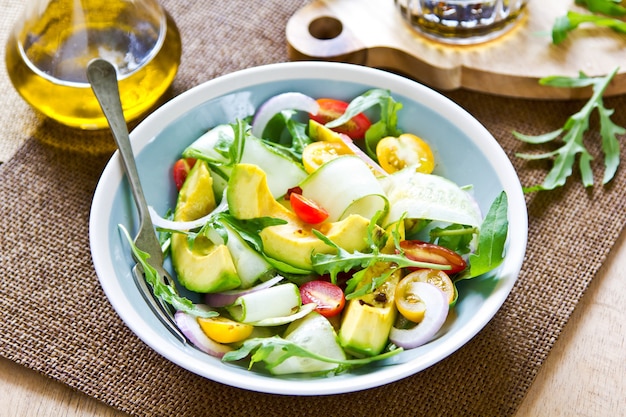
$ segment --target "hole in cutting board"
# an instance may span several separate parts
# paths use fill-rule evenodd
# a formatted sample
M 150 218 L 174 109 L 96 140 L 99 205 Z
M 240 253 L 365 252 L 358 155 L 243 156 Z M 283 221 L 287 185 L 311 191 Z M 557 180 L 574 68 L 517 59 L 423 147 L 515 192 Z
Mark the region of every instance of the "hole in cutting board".
M 309 31 L 311 35 L 317 39 L 324 40 L 328 40 L 333 39 L 339 36 L 343 30 L 343 26 L 340 20 L 333 17 L 327 16 L 317 18 L 310 23 L 309 27 Z

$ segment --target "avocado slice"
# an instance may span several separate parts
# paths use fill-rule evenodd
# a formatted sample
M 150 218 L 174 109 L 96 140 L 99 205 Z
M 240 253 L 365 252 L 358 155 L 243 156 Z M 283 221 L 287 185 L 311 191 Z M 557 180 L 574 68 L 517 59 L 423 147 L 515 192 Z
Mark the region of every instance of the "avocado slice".
M 379 353 L 385 348 L 389 334 L 397 316 L 397 310 L 395 306 L 395 289 L 401 277 L 401 271 L 396 270 L 386 282 L 373 293 L 348 301 L 342 320 L 339 332 L 340 343 L 346 350 L 355 356 L 362 357 L 373 356 Z M 400 241 L 405 239 L 405 233 L 404 221 L 387 226 L 388 238 L 385 246 L 380 251 L 384 253 L 394 253 L 396 249 L 393 235 L 397 234 Z M 370 284 L 372 279 L 381 274 L 391 266 L 387 263 L 377 263 L 368 269 L 364 278 L 359 287 Z
M 287 224 L 266 227 L 260 233 L 264 251 L 267 256 L 304 270 L 312 271 L 311 254 L 316 253 L 331 253 L 335 250 L 315 236 L 312 230 L 314 226 L 306 223 L 301 220 L 290 210 L 276 201 L 272 195 L 268 186 L 265 172 L 256 165 L 248 164 L 238 164 L 232 171 L 227 190 L 227 197 L 230 213 L 237 218 L 243 220 L 265 217 L 270 217 L 285 220 Z M 318 225 L 314 227 L 339 246 L 350 252 L 364 250 L 367 246 L 366 239 L 369 219 L 359 215 L 353 214 L 340 221 Z
M 357 357 L 367 357 L 376 355 L 382 352 L 387 343 L 388 337 L 397 315 L 395 304 L 394 292 L 402 272 L 398 268 L 385 282 L 372 293 L 350 300 L 344 311 L 339 331 L 339 342 L 347 352 Z M 387 263 L 380 262 L 368 268 L 360 286 L 369 285 L 372 279 L 383 273 L 391 266 Z
M 236 270 L 232 257 L 227 247 L 223 244 L 217 245 L 205 237 L 199 237 L 195 239 L 193 246 L 189 245 L 186 235 L 179 233 L 172 233 L 171 248 L 172 262 L 180 284 L 189 290 L 202 293 L 223 291 L 239 287 L 241 282 Z M 213 182 L 208 166 L 205 161 L 197 160 L 179 193 L 174 215 L 174 221 L 189 221 L 197 219 L 211 212 L 217 206 L 212 186 Z
M 340 134 L 315 121 L 310 118 L 308 127 L 309 131 L 309 135 L 313 140 L 317 141 L 340 142 L 344 143 L 341 138 Z

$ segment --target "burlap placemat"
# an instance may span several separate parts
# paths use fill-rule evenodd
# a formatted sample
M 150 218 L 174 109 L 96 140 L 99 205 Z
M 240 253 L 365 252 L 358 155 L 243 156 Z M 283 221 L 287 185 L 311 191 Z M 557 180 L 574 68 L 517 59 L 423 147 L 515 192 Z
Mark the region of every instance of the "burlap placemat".
M 145 416 L 293 415 L 396 416 L 440 415 L 493 416 L 513 415 L 575 306 L 606 257 L 626 222 L 626 169 L 621 168 L 611 186 L 582 189 L 577 172 L 563 189 L 527 196 L 530 226 L 528 251 L 519 280 L 500 312 L 470 343 L 440 363 L 410 378 L 376 389 L 334 396 L 298 398 L 247 392 L 200 378 L 160 357 L 134 336 L 118 318 L 101 290 L 91 262 L 88 240 L 88 217 L 93 190 L 113 147 L 107 133 L 85 134 L 17 114 L 16 118 L 32 120 L 26 131 L 3 119 L 0 136 L 32 132 L 12 159 L 0 166 L 0 354 L 131 414 Z M 287 20 L 305 1 L 223 2 L 218 6 L 209 2 L 163 1 L 183 31 L 184 59 L 171 96 L 213 77 L 250 66 L 286 60 L 284 27 Z M 554 131 L 583 103 L 514 100 L 461 91 L 447 94 L 477 117 L 497 138 L 513 162 L 524 185 L 536 184 L 544 177 L 549 164 L 524 162 L 513 155 L 524 147 L 510 136 L 513 129 L 532 134 Z M 607 105 L 618 109 L 613 120 L 626 126 L 626 96 L 606 100 Z M 594 171 L 599 182 L 602 167 L 598 146 L 593 145 Z M 19 1 L 0 1 L 0 9 L 12 12 Z M 3 109 L 12 108 L 6 97 L 0 96 Z M 598 134 L 590 133 L 590 142 L 598 143 Z M 598 130 L 594 120 L 590 129 Z

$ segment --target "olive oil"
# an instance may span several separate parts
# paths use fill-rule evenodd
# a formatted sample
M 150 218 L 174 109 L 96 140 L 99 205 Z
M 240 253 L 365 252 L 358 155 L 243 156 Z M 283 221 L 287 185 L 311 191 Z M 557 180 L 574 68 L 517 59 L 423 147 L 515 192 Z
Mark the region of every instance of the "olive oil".
M 525 11 L 527 1 L 523 0 L 450 0 L 446 1 L 432 0 L 395 0 L 396 6 L 405 20 L 426 37 L 446 43 L 462 45 L 480 43 L 494 39 L 502 35 L 511 29 Z
M 27 14 L 25 22 L 10 35 L 6 49 L 6 67 L 13 85 L 25 101 L 45 115 L 63 124 L 84 129 L 96 129 L 108 127 L 107 122 L 87 80 L 86 67 L 90 60 L 99 57 L 109 60 L 117 68 L 121 100 L 126 120 L 130 121 L 139 117 L 151 108 L 165 92 L 174 79 L 180 62 L 181 50 L 181 38 L 174 21 L 156 2 L 157 8 L 142 10 L 131 2 L 113 1 L 83 0 L 82 4 L 88 6 L 98 5 L 101 9 L 80 12 L 75 10 L 68 12 L 68 2 L 56 0 L 50 2 L 44 14 L 29 22 Z

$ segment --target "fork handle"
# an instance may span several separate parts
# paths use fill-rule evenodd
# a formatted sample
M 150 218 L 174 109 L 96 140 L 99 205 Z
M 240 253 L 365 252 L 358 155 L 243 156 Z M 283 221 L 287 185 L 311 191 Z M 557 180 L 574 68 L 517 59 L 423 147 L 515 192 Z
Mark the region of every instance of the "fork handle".
M 100 104 L 104 114 L 111 128 L 114 139 L 121 155 L 122 165 L 131 188 L 138 211 L 140 224 L 138 233 L 135 240 L 137 247 L 150 254 L 149 262 L 153 267 L 158 268 L 163 264 L 163 258 L 160 243 L 156 237 L 139 177 L 126 123 L 123 112 L 119 94 L 119 89 L 115 67 L 107 61 L 102 59 L 96 59 L 89 63 L 87 74 L 93 90 Z

